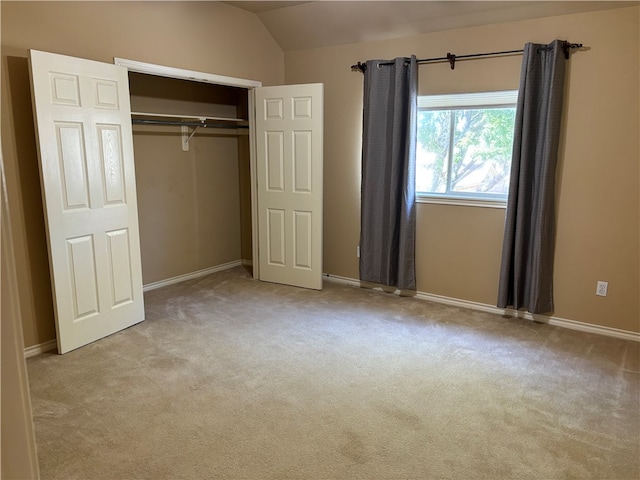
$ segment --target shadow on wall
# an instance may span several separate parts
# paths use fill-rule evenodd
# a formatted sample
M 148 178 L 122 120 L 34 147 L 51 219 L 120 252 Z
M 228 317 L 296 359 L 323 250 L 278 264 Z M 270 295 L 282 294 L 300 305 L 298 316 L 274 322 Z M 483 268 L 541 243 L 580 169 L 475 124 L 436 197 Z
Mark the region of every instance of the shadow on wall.
M 10 215 L 14 226 L 14 242 L 20 299 L 25 337 L 25 342 L 31 345 L 45 342 L 55 338 L 54 314 L 43 206 L 41 192 L 35 128 L 33 119 L 28 58 L 8 56 L 6 60 L 9 92 L 8 106 L 9 112 L 9 128 L 15 144 L 15 155 L 4 155 L 5 163 L 10 163 L 14 174 L 7 182 L 17 181 L 19 185 L 9 186 Z

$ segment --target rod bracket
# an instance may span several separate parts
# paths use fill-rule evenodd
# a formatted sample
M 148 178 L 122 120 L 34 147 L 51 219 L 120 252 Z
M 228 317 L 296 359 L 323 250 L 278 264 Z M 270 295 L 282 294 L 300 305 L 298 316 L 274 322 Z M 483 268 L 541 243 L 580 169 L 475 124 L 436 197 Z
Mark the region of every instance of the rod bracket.
M 189 126 L 183 125 L 181 128 L 182 146 L 182 150 L 186 152 L 189 151 L 189 143 L 191 139 L 195 134 L 200 127 L 201 126 L 195 126 L 192 132 L 189 132 Z M 204 127 L 204 120 L 201 120 Z

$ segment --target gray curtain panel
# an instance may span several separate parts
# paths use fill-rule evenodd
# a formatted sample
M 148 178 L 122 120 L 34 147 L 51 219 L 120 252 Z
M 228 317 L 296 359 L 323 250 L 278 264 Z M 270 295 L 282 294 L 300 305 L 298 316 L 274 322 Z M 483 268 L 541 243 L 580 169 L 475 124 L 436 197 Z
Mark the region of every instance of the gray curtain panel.
M 526 308 L 530 313 L 549 313 L 554 311 L 553 294 L 553 271 L 555 240 L 555 198 L 557 153 L 560 133 L 565 69 L 565 60 L 561 41 L 557 40 L 548 45 L 525 44 L 516 114 L 513 153 L 499 284 L 498 307 Z
M 396 287 L 402 290 L 415 290 L 415 159 L 417 120 L 417 65 L 416 56 L 408 58 L 397 58 L 393 60 L 367 60 L 364 75 L 363 149 L 362 158 L 360 264 L 360 280 Z

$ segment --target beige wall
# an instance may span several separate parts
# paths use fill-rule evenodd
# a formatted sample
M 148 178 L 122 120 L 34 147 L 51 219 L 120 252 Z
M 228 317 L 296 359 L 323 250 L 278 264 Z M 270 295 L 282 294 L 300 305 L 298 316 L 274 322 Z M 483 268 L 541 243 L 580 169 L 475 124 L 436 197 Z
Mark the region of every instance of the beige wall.
M 150 126 L 134 126 L 134 143 L 143 279 L 144 285 L 241 259 L 241 245 L 238 137 L 205 130 L 197 133 L 190 141 L 189 152 L 182 152 L 180 127 Z
M 426 34 L 393 40 L 293 52 L 285 54 L 285 78 L 287 83 L 325 82 L 325 203 L 324 272 L 352 278 L 358 278 L 356 247 L 359 242 L 362 75 L 348 68 L 358 61 L 415 54 L 420 58 L 440 57 L 449 52 L 460 54 L 516 49 L 528 42 L 548 43 L 556 38 L 583 43 L 589 50 L 574 53 L 568 65 L 564 119 L 558 176 L 558 219 L 555 276 L 556 317 L 640 333 L 639 316 L 639 114 L 639 11 L 637 7 Z M 505 210 L 472 207 L 419 204 L 417 212 L 417 290 L 495 306 Z M 518 88 L 521 56 L 459 62 L 453 72 L 446 63 L 420 67 L 420 94 L 431 94 Z M 609 295 L 605 298 L 595 296 L 596 280 L 609 281 Z
M 51 292 L 29 85 L 27 51 L 31 48 L 112 63 L 116 57 L 262 81 L 264 85 L 282 84 L 284 79 L 284 58 L 281 50 L 254 15 L 218 2 L 2 2 L 2 136 L 17 265 L 25 345 L 30 346 L 46 342 L 55 337 Z M 238 152 L 246 150 L 243 142 L 210 134 L 197 135 L 191 152 L 181 152 L 179 138 L 166 129 L 137 127 L 134 140 L 143 250 L 143 276 L 146 283 L 239 259 L 241 254 L 240 195 L 240 174 L 238 170 Z M 164 186 L 180 188 L 154 201 L 152 192 Z M 166 225 L 167 220 L 180 218 L 184 224 Z M 175 205 L 167 205 L 172 195 L 179 200 Z M 158 215 L 158 210 L 164 208 L 168 215 Z

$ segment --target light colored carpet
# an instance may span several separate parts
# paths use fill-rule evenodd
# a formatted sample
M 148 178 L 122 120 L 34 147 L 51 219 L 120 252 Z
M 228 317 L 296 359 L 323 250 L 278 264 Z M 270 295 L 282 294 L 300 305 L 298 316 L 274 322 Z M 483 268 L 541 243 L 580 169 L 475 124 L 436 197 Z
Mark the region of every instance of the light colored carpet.
M 45 353 L 28 361 L 42 478 L 66 479 L 556 479 L 636 479 L 640 477 L 639 344 L 604 337 L 352 287 L 329 283 L 319 292 L 253 281 L 241 267 L 196 280 L 146 293 L 146 322 L 63 356 Z

